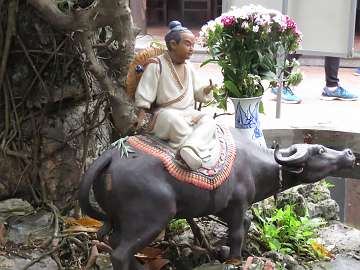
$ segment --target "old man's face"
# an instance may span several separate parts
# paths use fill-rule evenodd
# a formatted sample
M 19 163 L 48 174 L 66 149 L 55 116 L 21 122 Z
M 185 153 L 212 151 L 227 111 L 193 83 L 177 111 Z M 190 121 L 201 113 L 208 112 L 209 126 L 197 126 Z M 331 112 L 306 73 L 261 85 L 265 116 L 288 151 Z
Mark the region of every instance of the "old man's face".
M 194 48 L 195 42 L 195 37 L 192 33 L 184 32 L 180 34 L 181 38 L 180 42 L 173 47 L 173 50 L 174 52 L 177 56 L 178 57 L 185 60 L 185 59 L 189 59 L 192 56 Z

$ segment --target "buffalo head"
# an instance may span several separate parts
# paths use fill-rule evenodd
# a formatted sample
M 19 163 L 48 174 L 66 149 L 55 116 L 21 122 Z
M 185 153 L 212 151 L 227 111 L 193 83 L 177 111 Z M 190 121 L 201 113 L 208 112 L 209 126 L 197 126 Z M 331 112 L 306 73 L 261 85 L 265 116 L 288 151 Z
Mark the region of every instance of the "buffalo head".
M 343 169 L 352 168 L 355 164 L 355 157 L 352 151 L 348 149 L 341 151 L 330 149 L 321 145 L 303 144 L 295 144 L 286 149 L 282 149 L 280 150 L 278 146 L 275 149 L 274 155 L 276 162 L 282 165 L 283 169 L 293 172 L 299 175 L 304 183 L 308 183 L 315 182 L 322 179 L 327 176 L 331 175 L 338 170 Z

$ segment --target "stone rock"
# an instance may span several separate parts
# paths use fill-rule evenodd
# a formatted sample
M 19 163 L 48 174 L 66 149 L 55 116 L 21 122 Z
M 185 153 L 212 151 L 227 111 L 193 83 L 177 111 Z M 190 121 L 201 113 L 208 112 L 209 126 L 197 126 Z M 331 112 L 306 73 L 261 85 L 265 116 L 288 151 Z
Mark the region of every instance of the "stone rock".
M 111 263 L 110 256 L 109 254 L 100 253 L 96 259 L 96 264 L 99 268 L 99 270 L 112 270 L 113 268 Z
M 296 187 L 296 190 L 306 198 L 310 202 L 317 203 L 328 199 L 331 198 L 330 192 L 328 188 L 326 187 L 322 181 L 313 184 L 301 185 Z
M 283 254 L 275 251 L 268 251 L 263 254 L 264 257 L 272 259 L 274 261 L 284 261 L 284 259 L 286 255 Z
M 31 262 L 31 260 L 18 257 L 10 256 L 11 257 L 0 256 L 0 269 L 3 270 L 8 270 L 23 269 L 27 264 Z M 56 262 L 50 257 L 46 257 L 44 258 L 27 269 L 30 270 L 57 270 L 58 268 Z M 36 256 L 42 256 L 36 252 L 32 254 L 32 259 L 36 259 Z
M 325 245 L 328 249 L 336 249 L 340 252 L 350 253 L 355 251 L 360 252 L 360 230 L 351 227 L 337 221 L 336 221 L 329 225 L 329 226 L 319 229 L 319 235 L 316 240 L 321 243 Z
M 287 269 L 294 269 L 298 268 L 299 264 L 298 263 L 292 256 L 288 255 L 284 255 L 283 262 L 285 265 Z
M 303 266 L 299 265 L 295 265 L 294 267 L 290 267 L 287 269 L 292 270 L 305 270 L 307 269 Z
M 229 265 L 224 264 L 220 264 L 216 263 L 218 264 L 208 263 L 210 264 L 204 264 L 193 269 L 194 270 L 230 270 Z
M 303 195 L 297 192 L 294 192 L 294 190 L 289 190 L 279 194 L 277 205 L 278 208 L 283 208 L 287 205 L 293 205 L 294 207 L 293 209 L 295 213 L 299 216 L 305 216 L 307 212 L 308 205 L 306 200 Z
M 303 216 L 307 213 L 311 219 L 312 218 L 321 217 L 327 220 L 331 220 L 338 219 L 339 207 L 336 202 L 331 197 L 329 189 L 321 182 L 316 182 L 318 183 L 304 185 L 300 185 L 286 191 L 279 195 L 278 207 L 281 207 L 285 205 L 290 203 L 295 204 L 294 210 L 298 215 Z
M 274 197 L 270 197 L 264 200 L 253 204 L 252 207 L 253 208 L 261 208 L 265 215 L 270 216 L 273 211 L 273 209 L 275 206 L 275 202 Z
M 348 256 L 340 255 L 335 258 L 335 260 L 324 262 L 315 263 L 312 267 L 311 269 L 314 270 L 324 270 L 322 269 L 331 270 L 353 270 L 360 269 L 360 264 L 359 260 L 352 258 Z
M 8 231 L 6 239 L 13 242 L 17 244 L 27 244 L 33 241 L 37 240 L 42 241 L 50 237 L 52 233 L 52 226 L 53 214 L 45 211 L 40 211 L 34 214 L 25 216 L 13 216 L 7 219 L 8 225 Z
M 17 158 L 10 156 L 0 155 L 0 200 L 7 199 L 13 197 L 15 193 L 25 193 L 29 189 L 23 176 L 22 178 L 22 172 L 23 168 L 21 166 L 21 162 L 19 162 Z
M 326 199 L 322 201 L 315 203 L 309 202 L 308 205 L 308 211 L 309 217 L 313 218 L 320 217 L 324 218 L 326 220 L 338 220 L 339 218 L 338 214 L 339 212 L 339 205 L 332 199 Z
M 0 201 L 0 223 L 2 223 L 7 219 L 12 216 L 22 216 L 27 215 L 33 212 L 35 210 L 34 209 L 28 202 L 21 199 L 7 199 L 9 200 Z
M 189 229 L 186 230 L 179 234 L 173 234 L 172 236 L 172 240 L 176 245 L 185 246 L 191 246 L 193 242 L 194 238 L 191 230 Z

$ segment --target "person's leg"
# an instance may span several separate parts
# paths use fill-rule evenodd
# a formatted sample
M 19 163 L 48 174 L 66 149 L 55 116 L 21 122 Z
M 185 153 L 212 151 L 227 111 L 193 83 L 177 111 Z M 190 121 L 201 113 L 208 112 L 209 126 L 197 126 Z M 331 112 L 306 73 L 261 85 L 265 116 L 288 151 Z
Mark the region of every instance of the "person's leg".
M 284 85 L 286 84 L 284 83 L 282 92 L 281 99 L 283 103 L 296 104 L 301 102 L 301 98 L 296 95 L 291 89 L 290 87 Z M 290 54 L 287 56 L 287 60 L 289 60 L 289 61 L 295 58 L 297 60 L 300 58 L 301 54 L 299 54 L 293 53 L 295 54 Z M 274 95 L 273 99 L 276 100 L 277 97 L 278 87 L 276 87 L 271 89 L 271 91 Z M 292 72 L 293 68 L 294 67 L 289 67 L 285 70 L 284 75 L 286 76 Z
M 355 33 L 357 36 L 360 32 L 360 2 L 359 0 L 357 0 L 356 15 L 355 29 Z M 360 67 L 357 67 L 354 72 L 353 74 L 356 76 L 360 76 Z
M 154 127 L 151 132 L 157 137 L 163 140 L 169 141 L 169 145 L 173 148 L 177 148 L 181 146 L 187 136 L 189 136 L 193 131 L 193 129 L 188 122 L 182 115 L 180 110 L 170 109 L 163 109 L 155 115 L 156 119 Z
M 325 100 L 357 100 L 358 96 L 349 92 L 345 89 L 340 86 L 339 85 L 339 81 L 338 74 L 340 59 L 339 57 L 325 57 L 325 60 L 324 65 L 326 85 L 323 90 L 322 95 L 322 99 Z
M 339 57 L 330 57 L 326 56 L 325 59 L 324 65 L 326 82 L 326 87 L 337 87 L 338 85 L 339 80 L 338 77 L 338 71 L 339 67 L 340 59 Z
M 180 150 L 180 155 L 185 161 L 191 169 L 195 170 L 202 166 L 203 162 L 210 159 L 213 153 L 213 147 L 215 146 L 216 140 L 215 131 L 216 133 L 216 123 L 214 119 L 208 115 L 198 111 L 193 111 L 193 118 L 198 118 L 194 126 L 193 132 L 186 138 Z

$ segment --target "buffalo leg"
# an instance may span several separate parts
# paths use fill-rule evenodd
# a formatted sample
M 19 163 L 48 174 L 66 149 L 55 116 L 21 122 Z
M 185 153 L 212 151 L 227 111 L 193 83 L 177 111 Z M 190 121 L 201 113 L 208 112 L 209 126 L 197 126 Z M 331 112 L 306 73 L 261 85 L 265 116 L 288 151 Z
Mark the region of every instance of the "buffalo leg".
M 241 250 L 244 250 L 245 248 L 246 241 L 248 233 L 251 223 L 251 218 L 247 215 L 245 213 L 244 218 L 244 235 L 242 243 Z
M 159 215 L 156 211 L 151 213 L 149 217 L 146 215 L 138 215 L 134 214 L 126 218 L 122 217 L 122 220 L 117 223 L 115 221 L 114 231 L 110 237 L 110 243 L 113 248 L 113 251 L 111 255 L 111 260 L 114 270 L 128 270 L 132 269 L 131 265 L 134 265 L 133 256 L 135 253 L 140 251 L 155 239 L 173 216 L 171 213 L 164 215 Z M 162 214 L 164 214 L 163 210 Z
M 230 249 L 229 259 L 237 259 L 241 260 L 241 250 L 245 236 L 245 224 L 244 219 L 245 211 L 238 208 L 240 207 L 228 207 L 220 216 L 228 223 L 229 229 L 229 236 L 228 234 Z

